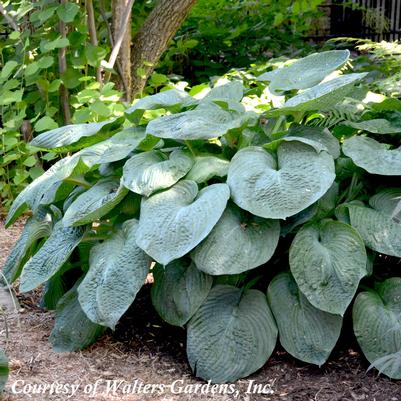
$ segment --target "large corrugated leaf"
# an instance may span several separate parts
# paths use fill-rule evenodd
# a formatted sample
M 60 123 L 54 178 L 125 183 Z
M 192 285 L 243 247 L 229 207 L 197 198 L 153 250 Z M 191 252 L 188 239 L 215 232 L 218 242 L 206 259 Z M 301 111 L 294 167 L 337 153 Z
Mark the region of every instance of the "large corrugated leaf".
M 87 224 L 99 219 L 113 209 L 125 196 L 128 192 L 128 190 L 120 184 L 120 179 L 115 177 L 111 177 L 99 181 L 92 187 L 77 197 L 67 209 L 63 218 L 63 225 L 66 227 L 82 225 Z
M 401 125 L 395 124 L 390 121 L 386 119 L 372 119 L 358 122 L 346 121 L 341 124 L 352 127 L 361 130 L 376 134 L 386 134 L 401 133 Z
M 286 114 L 290 114 L 296 112 L 302 112 L 318 110 L 328 110 L 341 101 L 349 94 L 356 83 L 365 77 L 368 73 L 353 73 L 340 76 L 307 89 L 286 101 L 282 108 L 269 110 L 266 114 L 268 116 L 274 116 Z
M 33 146 L 43 150 L 59 153 L 63 153 L 73 151 L 95 144 L 108 138 L 120 127 L 124 120 L 124 117 L 112 120 L 85 124 L 78 124 L 68 125 L 45 132 L 35 137 L 30 143 Z
M 347 224 L 341 222 L 326 220 L 319 224 L 306 225 L 298 231 L 290 247 L 289 260 L 291 271 L 300 289 L 311 304 L 317 308 L 330 313 L 343 315 L 354 296 L 361 278 L 367 275 L 367 258 L 364 243 L 358 232 Z
M 260 147 L 250 147 L 240 150 L 233 158 L 230 164 L 227 182 L 229 184 L 233 200 L 240 207 L 258 216 L 276 219 L 284 219 L 305 209 L 324 195 L 333 183 L 335 176 L 333 157 L 325 151 L 318 152 L 312 146 L 296 141 L 283 142 L 279 145 L 276 156 Z
M 214 177 L 224 177 L 228 174 L 229 161 L 216 156 L 210 155 L 204 155 L 195 157 L 195 163 L 191 169 L 185 177 L 185 179 L 194 181 L 198 183 L 203 183 L 209 180 Z
M 353 317 L 354 331 L 359 344 L 364 354 L 371 364 L 381 372 L 393 379 L 401 379 L 401 282 L 401 278 L 397 277 L 393 277 L 377 285 L 376 292 L 372 290 L 360 293 L 355 302 L 353 310 Z
M 348 50 L 334 50 L 312 54 L 298 60 L 288 66 L 283 67 L 263 74 L 256 78 L 260 81 L 270 81 L 269 88 L 271 92 L 277 94 L 277 91 L 284 91 L 296 89 L 306 89 L 318 84 L 327 76 L 334 71 L 338 69 L 346 63 L 350 54 Z
M 96 324 L 89 320 L 82 309 L 78 300 L 77 284 L 72 289 L 65 294 L 60 300 L 57 305 L 54 327 L 49 339 L 55 352 L 73 352 L 84 348 L 95 342 L 105 331 L 106 327 Z
M 189 252 L 205 238 L 210 232 L 221 216 L 226 206 L 230 193 L 228 186 L 224 184 L 215 184 L 207 187 L 198 192 L 198 185 L 193 181 L 185 180 L 177 183 L 172 188 L 147 198 L 143 198 L 141 205 L 139 229 L 137 235 L 137 244 L 148 254 L 161 264 L 165 265 Z
M 326 362 L 338 339 L 340 334 L 342 323 L 342 318 L 338 315 L 331 314 L 320 310 L 314 307 L 299 290 L 295 282 L 289 273 L 281 273 L 272 280 L 268 289 L 268 300 L 275 318 L 278 326 L 280 342 L 286 351 L 298 359 L 321 366 Z
M 2 272 L 8 283 L 12 283 L 19 277 L 23 265 L 30 255 L 30 249 L 39 239 L 50 235 L 52 227 L 52 221 L 51 216 L 46 209 L 39 209 L 39 211 L 33 216 L 28 219 L 21 235 L 12 249 L 3 267 Z M 0 276 L 0 282 L 3 280 Z
M 338 139 L 326 128 L 317 127 L 313 127 L 298 125 L 293 125 L 289 130 L 289 136 L 297 138 L 304 138 L 309 139 L 318 143 L 325 147 L 330 154 L 336 159 L 340 156 L 340 145 Z
M 63 183 L 64 179 L 69 177 L 73 174 L 74 170 L 82 168 L 79 158 L 74 155 L 63 159 L 54 164 L 52 167 L 22 190 L 14 201 L 10 209 L 4 226 L 9 227 L 29 206 L 35 214 L 40 205 L 46 205 L 51 203 L 69 193 L 73 185 Z
M 234 103 L 235 109 L 225 109 L 211 101 L 200 104 L 195 110 L 192 110 L 157 118 L 149 122 L 146 129 L 147 133 L 160 138 L 169 138 L 179 140 L 211 139 L 225 135 L 229 130 L 250 124 L 254 125 L 256 121 L 254 112 L 246 112 L 240 103 Z
M 360 234 L 364 241 L 367 247 L 378 252 L 397 257 L 401 257 L 401 224 L 393 220 L 389 215 L 384 212 L 363 206 L 353 204 L 349 204 L 347 207 L 349 213 L 350 223 Z
M 111 238 L 95 246 L 91 250 L 89 263 L 90 269 L 78 288 L 79 300 L 82 308 L 88 317 L 95 323 L 113 328 L 135 299 L 136 295 L 144 283 L 149 270 L 150 259 L 136 244 L 136 235 L 139 221 L 133 219 L 125 222 L 121 230 L 114 233 Z
M 401 210 L 399 206 L 401 201 L 401 188 L 386 188 L 370 198 L 369 203 L 371 207 L 391 217 L 393 221 L 397 222 L 401 222 Z
M 81 240 L 85 232 L 85 227 L 77 227 L 65 228 L 60 220 L 54 227 L 50 236 L 44 244 L 39 250 L 24 266 L 21 276 L 20 291 L 25 292 L 32 290 L 49 279 L 62 267 Z
M 360 136 L 354 136 L 344 141 L 342 148 L 343 151 L 346 156 L 350 157 L 355 164 L 372 174 L 375 174 L 389 176 L 396 176 L 401 175 L 401 146 L 397 148 L 392 149 L 390 145 L 378 142 L 372 138 Z
M 179 259 L 165 266 L 157 264 L 153 270 L 154 281 L 151 292 L 152 302 L 156 310 L 163 319 L 170 324 L 178 326 L 184 326 L 197 310 L 207 297 L 213 283 L 212 277 L 198 270 L 195 264 L 187 260 Z
M 198 269 L 212 275 L 237 274 L 257 267 L 267 262 L 272 256 L 278 243 L 280 232 L 280 225 L 278 220 L 269 220 L 255 217 L 248 220 L 243 219 L 239 210 L 235 206 L 230 206 L 225 211 L 216 225 L 204 241 L 195 248 L 191 255 Z
M 152 95 L 144 97 L 138 101 L 132 106 L 125 111 L 128 118 L 133 122 L 138 123 L 146 110 L 153 110 L 163 108 L 169 110 L 178 111 L 183 108 L 197 104 L 197 100 L 190 96 L 184 91 L 175 88 Z
M 273 352 L 277 337 L 277 328 L 264 294 L 257 290 L 248 290 L 244 292 L 240 288 L 224 285 L 218 285 L 211 290 L 205 302 L 199 309 L 189 323 L 187 335 L 187 353 L 189 362 L 195 375 L 205 380 L 210 380 L 215 383 L 230 382 L 249 375 L 263 366 Z
M 202 99 L 202 102 L 211 101 L 227 101 L 240 102 L 243 96 L 245 88 L 240 80 L 235 80 L 212 88 L 210 92 Z
M 125 158 L 143 142 L 146 136 L 145 129 L 142 127 L 130 127 L 114 135 L 110 138 L 106 140 L 81 150 L 78 154 L 85 164 L 91 167 L 98 164 L 105 163 L 111 163 Z
M 171 187 L 180 179 L 185 176 L 194 164 L 193 158 L 185 151 L 179 149 L 172 152 L 169 157 L 160 151 L 151 151 L 137 154 L 131 157 L 124 165 L 123 172 L 122 182 L 125 187 L 134 192 L 145 196 L 149 196 L 153 193 L 159 190 Z
M 3 390 L 8 379 L 9 369 L 8 363 L 8 359 L 4 351 L 0 347 L 0 396 L 1 398 L 1 393 Z

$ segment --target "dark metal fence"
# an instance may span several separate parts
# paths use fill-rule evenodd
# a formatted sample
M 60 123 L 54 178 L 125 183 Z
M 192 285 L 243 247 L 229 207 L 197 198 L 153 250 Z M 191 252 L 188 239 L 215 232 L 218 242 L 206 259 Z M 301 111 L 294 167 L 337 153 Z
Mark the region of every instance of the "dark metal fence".
M 392 41 L 401 39 L 401 0 L 331 0 L 321 6 L 326 18 L 325 29 L 312 37 L 315 39 L 325 39 L 344 36 L 349 37 L 366 38 L 378 41 L 383 40 Z

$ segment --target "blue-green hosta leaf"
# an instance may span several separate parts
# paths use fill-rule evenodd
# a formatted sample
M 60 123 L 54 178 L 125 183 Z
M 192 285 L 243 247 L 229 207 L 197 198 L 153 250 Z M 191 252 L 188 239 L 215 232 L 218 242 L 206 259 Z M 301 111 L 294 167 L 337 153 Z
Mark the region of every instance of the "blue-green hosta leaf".
M 320 366 L 325 363 L 333 349 L 339 337 L 342 324 L 342 318 L 338 315 L 331 314 L 320 310 L 314 307 L 300 291 L 295 282 L 289 273 L 281 273 L 272 280 L 268 289 L 268 297 L 269 303 L 278 326 L 280 342 L 284 349 L 293 356 L 305 362 L 312 363 Z
M 92 187 L 77 197 L 68 208 L 63 218 L 63 225 L 66 227 L 82 225 L 87 224 L 99 219 L 113 209 L 125 196 L 128 192 L 128 190 L 120 184 L 120 179 L 115 177 L 111 177 L 99 181 Z
M 191 169 L 186 176 L 185 179 L 194 181 L 198 183 L 203 183 L 209 180 L 214 177 L 224 177 L 228 174 L 229 161 L 216 156 L 208 155 L 210 156 L 199 156 L 195 157 L 195 162 Z
M 375 174 L 388 176 L 401 175 L 401 146 L 392 150 L 390 145 L 378 142 L 372 138 L 360 136 L 354 136 L 344 141 L 342 148 L 344 154 L 352 159 L 355 164 L 372 174 Z
M 42 150 L 55 152 L 58 153 L 63 153 L 77 150 L 94 144 L 110 137 L 116 129 L 120 127 L 124 120 L 124 118 L 120 118 L 101 122 L 83 124 L 77 124 L 69 125 L 51 130 L 37 136 L 29 143 L 33 146 Z
M 81 150 L 78 154 L 86 165 L 91 167 L 98 164 L 105 163 L 110 163 L 124 159 L 144 141 L 146 136 L 145 129 L 142 127 L 130 127 L 114 135 L 110 138 L 106 140 Z
M 197 310 L 207 297 L 213 283 L 212 277 L 198 270 L 193 262 L 179 259 L 165 266 L 157 264 L 153 270 L 154 279 L 154 283 L 151 290 L 152 302 L 159 315 L 168 323 L 177 326 L 184 326 Z
M 277 94 L 277 91 L 284 91 L 296 89 L 306 89 L 316 85 L 322 81 L 327 76 L 334 71 L 338 69 L 346 63 L 350 54 L 348 50 L 334 50 L 312 54 L 296 61 L 289 66 L 280 68 L 263 74 L 256 78 L 259 81 L 270 81 L 269 88 L 272 93 Z
M 400 206 L 401 200 L 401 188 L 386 188 L 370 198 L 369 203 L 372 208 L 377 210 L 389 216 L 397 223 L 401 223 L 401 210 Z
M 393 124 L 391 121 L 384 119 L 370 119 L 372 120 L 367 120 L 359 122 L 355 122 L 347 121 L 343 122 L 342 125 L 350 126 L 359 130 L 367 131 L 376 134 L 386 134 L 401 133 L 401 126 Z
M 127 220 L 121 230 L 113 234 L 111 238 L 93 247 L 90 254 L 90 269 L 78 288 L 79 300 L 82 308 L 91 321 L 114 329 L 116 324 L 132 303 L 144 283 L 149 270 L 150 259 L 136 244 L 136 236 L 138 225 L 138 220 Z
M 341 101 L 351 92 L 355 84 L 366 76 L 368 73 L 353 73 L 340 76 L 329 81 L 317 85 L 300 93 L 286 101 L 282 108 L 270 110 L 265 114 L 268 116 L 274 116 L 286 114 L 290 114 L 294 112 L 302 112 L 318 110 L 321 111 L 328 110 Z
M 184 91 L 175 88 L 168 90 L 153 95 L 144 97 L 138 101 L 132 106 L 125 111 L 128 118 L 133 122 L 138 123 L 146 110 L 152 110 L 164 108 L 164 109 L 177 111 L 183 108 L 197 104 L 198 101 Z
M 278 243 L 280 232 L 280 225 L 278 220 L 269 220 L 258 218 L 253 218 L 249 221 L 243 221 L 239 210 L 232 206 L 227 208 L 218 222 L 210 233 L 202 243 L 197 246 L 191 255 L 198 269 L 212 275 L 238 274 L 255 268 L 267 262 L 272 256 Z
M 377 285 L 376 291 L 370 290 L 359 294 L 354 304 L 353 313 L 353 319 L 354 331 L 358 342 L 364 354 L 370 363 L 382 373 L 394 379 L 401 379 L 401 278 L 397 277 L 393 277 Z
M 0 395 L 3 390 L 8 379 L 9 372 L 8 359 L 6 355 L 3 350 L 3 349 L 0 348 Z
M 32 290 L 49 279 L 62 267 L 81 240 L 85 232 L 85 227 L 74 227 L 70 228 L 63 227 L 62 221 L 56 223 L 50 236 L 44 244 L 39 250 L 24 266 L 21 276 L 20 291 L 25 292 Z
M 12 249 L 3 267 L 2 272 L 8 283 L 13 283 L 20 275 L 22 266 L 30 255 L 30 247 L 35 244 L 37 240 L 50 235 L 52 227 L 52 221 L 51 216 L 45 209 L 39 209 L 39 211 L 33 216 L 28 219 L 25 225 L 24 230 Z M 2 280 L 0 276 L 0 283 Z
M 245 89 L 241 81 L 235 80 L 222 85 L 216 86 L 203 98 L 201 102 L 210 101 L 226 101 L 241 102 Z
M 94 323 L 87 317 L 82 309 L 78 300 L 77 284 L 72 289 L 65 294 L 60 300 L 57 305 L 54 327 L 49 339 L 55 352 L 73 352 L 84 348 L 95 342 L 105 331 L 106 327 Z
M 125 187 L 134 192 L 148 197 L 153 193 L 159 190 L 171 187 L 173 185 L 188 173 L 194 163 L 194 159 L 187 153 L 179 149 L 172 152 L 169 157 L 160 151 L 152 151 L 140 153 L 133 156 L 124 164 L 122 182 Z
M 401 257 L 401 224 L 398 222 L 392 219 L 392 217 L 384 212 L 367 207 L 353 204 L 349 204 L 347 207 L 349 213 L 350 223 L 360 234 L 364 241 L 367 247 L 377 252 L 392 256 Z
M 367 258 L 364 243 L 357 231 L 347 224 L 341 222 L 328 220 L 318 224 L 306 225 L 298 231 L 291 245 L 289 255 L 289 261 L 292 273 L 299 288 L 313 306 L 319 309 L 330 313 L 343 315 L 354 296 L 361 278 L 367 275 Z
M 238 206 L 258 216 L 275 219 L 284 219 L 305 209 L 324 195 L 333 183 L 335 176 L 333 157 L 324 151 L 318 153 L 312 146 L 299 142 L 282 142 L 277 149 L 277 157 L 260 147 L 250 147 L 240 150 L 232 159 L 229 167 L 227 183 L 230 187 L 232 198 Z
M 188 324 L 187 337 L 187 353 L 189 362 L 195 375 L 205 380 L 210 380 L 215 383 L 230 382 L 249 375 L 263 366 L 273 352 L 277 338 L 277 327 L 264 295 L 258 290 L 249 290 L 244 292 L 238 288 L 226 285 L 219 285 L 212 288 L 206 300 Z
M 330 131 L 326 128 L 297 125 L 298 126 L 292 126 L 289 130 L 289 134 L 291 137 L 306 138 L 314 141 L 319 143 L 326 148 L 331 155 L 336 159 L 340 156 L 340 146 L 339 142 L 336 137 L 333 136 Z
M 179 140 L 211 139 L 225 135 L 229 130 L 250 124 L 254 125 L 256 120 L 254 112 L 246 112 L 240 103 L 236 104 L 236 110 L 225 110 L 213 102 L 205 102 L 193 110 L 165 116 L 157 118 L 149 122 L 146 129 L 147 133 L 160 138 L 169 138 Z
M 160 193 L 155 194 L 149 198 L 143 198 L 141 203 L 140 220 L 137 236 L 137 245 L 158 262 L 165 265 L 189 252 L 208 235 L 223 213 L 230 195 L 229 187 L 225 184 L 215 184 L 207 187 L 198 192 L 198 185 L 193 181 L 185 180 L 179 182 L 169 189 Z
M 80 168 L 80 162 L 79 158 L 75 156 L 66 157 L 56 163 L 42 175 L 36 179 L 25 188 L 20 193 L 14 201 L 10 209 L 6 220 L 5 225 L 7 227 L 15 221 L 28 207 L 32 209 L 33 213 L 36 213 L 40 205 L 46 205 L 64 197 L 64 193 L 67 189 L 69 194 L 71 189 L 71 185 L 63 183 L 63 180 L 71 176 L 77 168 Z

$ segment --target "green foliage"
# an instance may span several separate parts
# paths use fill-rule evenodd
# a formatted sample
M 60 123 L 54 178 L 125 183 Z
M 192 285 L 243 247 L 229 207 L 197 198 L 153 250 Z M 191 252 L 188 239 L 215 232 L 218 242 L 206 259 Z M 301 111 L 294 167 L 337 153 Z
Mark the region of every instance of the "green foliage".
M 50 339 L 58 351 L 75 351 L 93 342 L 108 327 L 113 329 L 133 301 L 149 272 L 153 273 L 152 302 L 163 319 L 178 326 L 187 325 L 187 354 L 195 375 L 214 382 L 233 381 L 257 371 L 271 355 L 277 341 L 294 357 L 320 366 L 326 362 L 339 337 L 343 323 L 353 303 L 355 333 L 368 360 L 389 377 L 400 378 L 399 280 L 390 260 L 401 258 L 401 230 L 398 206 L 401 194 L 397 164 L 400 153 L 400 132 L 388 129 L 400 112 L 400 101 L 369 92 L 364 73 L 344 73 L 338 70 L 347 62 L 348 52 L 322 53 L 268 72 L 261 80 L 249 73 L 240 81 L 233 72 L 210 88 L 207 84 L 188 92 L 169 90 L 140 100 L 127 110 L 125 121 L 74 127 L 42 133 L 33 142 L 51 152 L 79 150 L 58 162 L 19 194 L 5 223 L 10 224 L 29 207 L 34 214 L 5 265 L 13 282 L 20 276 L 22 292 L 46 283 L 45 295 L 53 305 L 58 298 L 55 327 Z M 352 121 L 347 121 L 347 113 L 329 129 L 324 128 L 327 112 L 356 105 Z M 359 143 L 372 141 L 383 149 L 382 154 L 367 150 Z M 289 87 L 283 87 L 281 79 L 290 72 L 293 80 Z
M 201 82 L 211 76 L 221 75 L 228 69 L 234 67 L 248 67 L 250 63 L 282 53 L 291 54 L 301 48 L 306 46 L 302 38 L 311 30 L 311 24 L 316 22 L 321 13 L 318 6 L 322 4 L 323 0 L 286 0 L 282 1 L 262 0 L 257 1 L 249 0 L 198 0 L 187 19 L 177 34 L 172 44 L 159 65 L 159 72 L 181 74 L 192 82 Z
M 59 91 L 62 84 L 69 89 L 72 123 L 100 122 L 122 114 L 125 108 L 120 101 L 121 93 L 114 88 L 114 83 L 108 83 L 102 86 L 95 79 L 96 69 L 109 52 L 107 33 L 101 21 L 97 21 L 97 25 L 100 45 L 95 47 L 90 44 L 84 5 L 73 3 L 61 4 L 56 0 L 42 0 L 35 2 L 23 0 L 11 2 L 7 6 L 8 11 L 13 17 L 22 31 L 11 31 L 5 19 L 1 26 L 5 38 L 0 42 L 0 103 L 1 111 L 0 182 L 1 206 L 8 209 L 13 199 L 28 183 L 42 175 L 47 163 L 56 157 L 52 153 L 45 155 L 28 146 L 27 142 L 40 132 L 56 129 L 65 124 L 62 112 Z M 59 73 L 58 51 L 66 48 L 67 71 L 63 74 Z M 60 21 L 67 24 L 68 31 L 66 39 L 61 37 L 58 27 Z
M 9 372 L 8 359 L 6 355 L 2 349 L 0 347 L 0 395 L 3 390 L 5 385 L 7 381 Z

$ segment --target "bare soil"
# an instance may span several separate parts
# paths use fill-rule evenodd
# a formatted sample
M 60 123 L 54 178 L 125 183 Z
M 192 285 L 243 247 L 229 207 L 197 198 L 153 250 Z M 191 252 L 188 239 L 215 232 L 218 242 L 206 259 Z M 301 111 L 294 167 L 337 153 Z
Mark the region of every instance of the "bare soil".
M 195 395 L 195 385 L 204 385 L 205 383 L 192 377 L 185 355 L 185 331 L 163 323 L 153 310 L 149 301 L 149 287 L 145 286 L 134 305 L 123 319 L 114 333 L 109 332 L 94 345 L 80 352 L 61 354 L 53 352 L 48 341 L 54 318 L 53 312 L 41 310 L 38 306 L 38 293 L 17 295 L 22 309 L 17 313 L 8 313 L 9 339 L 5 342 L 5 326 L 0 322 L 0 346 L 4 346 L 10 359 L 11 370 L 8 384 L 3 399 L 8 401 L 31 400 L 121 401 L 152 400 L 181 401 L 232 400 L 255 401 L 267 400 L 276 401 L 401 401 L 401 383 L 378 375 L 376 371 L 366 371 L 369 365 L 361 354 L 353 338 L 343 335 L 329 362 L 320 368 L 298 362 L 279 347 L 264 367 L 250 377 L 237 382 L 234 394 L 212 394 L 210 386 L 208 394 L 200 394 L 200 387 Z M 4 230 L 4 225 L 0 224 L 0 267 L 20 232 L 23 222 L 19 221 L 11 230 Z M 80 385 L 75 395 L 51 393 L 49 389 L 45 394 L 32 394 L 33 384 L 49 384 L 53 383 Z M 251 380 L 266 391 L 258 394 L 246 393 Z M 159 385 L 150 395 L 138 389 L 141 383 Z M 84 394 L 85 386 L 97 383 L 95 394 Z M 116 392 L 110 391 L 113 380 L 123 383 Z M 191 394 L 174 394 L 186 385 Z M 12 385 L 18 391 L 26 390 L 27 394 L 13 394 Z M 126 387 L 137 383 L 136 389 Z M 161 391 L 160 384 L 167 386 Z M 174 387 L 168 387 L 175 382 Z

